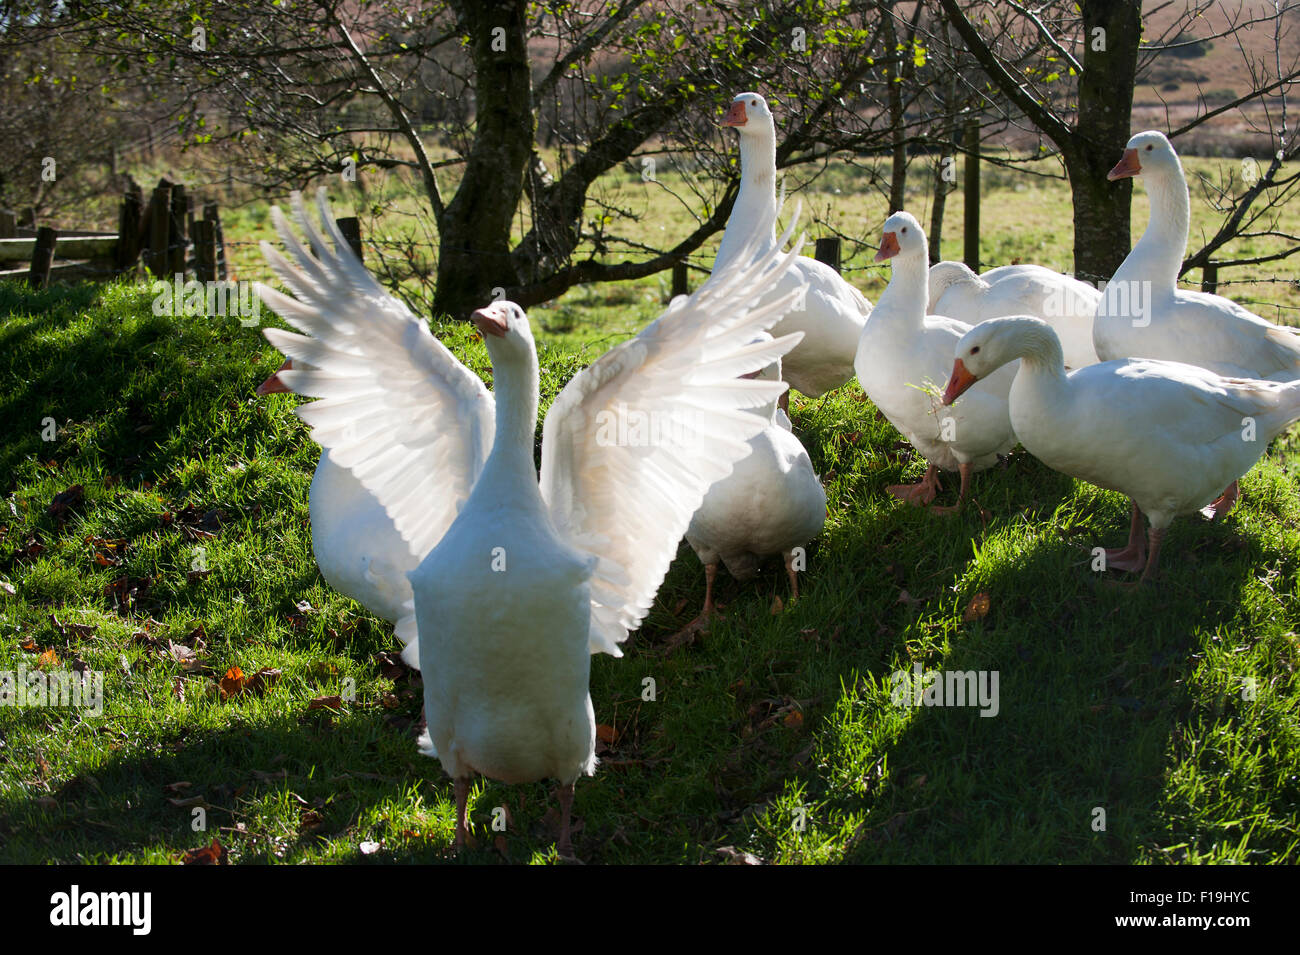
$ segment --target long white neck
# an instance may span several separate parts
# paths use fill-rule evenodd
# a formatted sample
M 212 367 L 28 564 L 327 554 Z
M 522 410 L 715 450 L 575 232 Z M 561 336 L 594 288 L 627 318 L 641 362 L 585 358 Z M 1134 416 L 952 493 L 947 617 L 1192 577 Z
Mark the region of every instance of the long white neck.
M 891 278 L 872 312 L 871 321 L 883 320 L 892 328 L 908 331 L 918 330 L 922 327 L 928 304 L 928 267 L 924 249 L 900 252 L 891 259 Z
M 513 353 L 502 354 L 506 349 L 489 338 L 487 344 L 493 367 L 495 407 L 495 434 L 492 448 L 476 488 L 486 487 L 496 492 L 507 492 L 514 501 L 522 493 L 540 498 L 537 475 L 534 462 L 534 439 L 537 416 L 539 385 L 539 372 L 535 348 L 530 347 L 526 356 Z
M 777 209 L 775 182 L 776 178 L 776 151 L 774 130 L 756 129 L 740 135 L 741 184 L 714 265 L 715 271 L 733 262 L 747 243 L 757 234 L 765 237 L 765 245 L 754 252 L 757 256 L 767 251 L 775 240 L 775 224 Z
M 1190 203 L 1186 181 L 1180 164 L 1176 160 L 1172 165 L 1144 171 L 1143 176 L 1150 202 L 1150 212 L 1147 227 L 1141 238 L 1117 273 L 1117 277 L 1146 279 L 1153 283 L 1152 293 L 1173 291 L 1187 244 L 1190 215 Z M 1131 265 L 1134 274 L 1129 274 Z
M 1017 319 L 998 319 L 1010 339 L 1010 346 L 1007 350 L 1011 359 L 1021 358 L 1022 368 L 1034 375 L 1058 379 L 1063 382 L 1067 379 L 1062 348 L 1059 338 L 1049 325 L 1039 320 Z

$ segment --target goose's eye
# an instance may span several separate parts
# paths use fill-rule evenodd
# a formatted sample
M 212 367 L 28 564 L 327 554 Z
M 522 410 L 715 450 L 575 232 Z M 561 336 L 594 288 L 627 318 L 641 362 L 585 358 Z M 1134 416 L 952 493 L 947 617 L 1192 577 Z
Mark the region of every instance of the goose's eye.
M 1145 147 L 1147 151 L 1152 151 L 1153 149 L 1153 144 L 1149 144 Z
M 907 232 L 907 227 L 905 226 L 900 229 L 901 233 L 906 234 Z
M 979 353 L 981 346 L 975 346 L 971 348 L 970 353 L 972 355 Z

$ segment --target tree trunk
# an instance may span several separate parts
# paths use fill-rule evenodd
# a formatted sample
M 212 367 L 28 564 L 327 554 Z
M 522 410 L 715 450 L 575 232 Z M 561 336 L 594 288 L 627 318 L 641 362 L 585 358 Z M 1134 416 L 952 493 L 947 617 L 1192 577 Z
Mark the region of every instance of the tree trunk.
M 943 119 L 939 139 L 941 148 L 934 172 L 933 196 L 930 226 L 928 234 L 928 255 L 931 265 L 941 260 L 941 247 L 943 222 L 950 183 L 944 177 L 946 170 L 951 169 L 955 172 L 958 100 L 956 70 L 949 70 L 942 84 Z M 951 63 L 955 53 L 951 40 L 946 17 L 941 17 L 942 28 L 937 35 L 942 40 L 942 49 L 946 60 Z
M 1110 279 L 1129 251 L 1131 182 L 1109 183 L 1105 176 L 1118 160 L 1130 135 L 1131 110 L 1142 24 L 1140 0 L 1080 0 L 1083 24 L 1081 72 L 1078 81 L 1078 119 L 1073 126 L 1031 95 L 1016 70 L 999 58 L 965 13 L 957 0 L 939 0 L 953 27 L 994 84 L 1059 148 L 1070 178 L 1074 213 L 1075 271 L 1079 279 L 1094 282 Z
M 889 214 L 902 210 L 905 204 L 906 194 L 907 162 L 905 116 L 902 100 L 902 86 L 903 64 L 907 51 L 898 51 L 897 33 L 893 20 L 893 4 L 884 11 L 883 27 L 886 49 L 894 60 L 888 73 L 887 100 L 892 136 Z
M 1139 45 L 1142 29 L 1140 0 L 1082 0 L 1085 45 L 1079 87 L 1079 116 L 1068 149 L 1061 145 L 1071 184 L 1074 210 L 1075 270 L 1077 277 L 1090 283 L 1109 279 L 1130 251 L 1130 207 L 1132 180 L 1107 181 L 1107 173 L 1121 157 L 1130 135 L 1131 113 Z
M 531 77 L 526 46 L 526 0 L 454 0 L 452 5 L 470 40 L 475 72 L 475 136 L 457 192 L 438 221 L 439 257 L 434 309 L 458 318 L 493 299 L 492 289 L 517 285 L 518 279 L 510 254 L 511 225 L 522 193 L 525 173 L 532 154 L 534 123 L 531 106 Z

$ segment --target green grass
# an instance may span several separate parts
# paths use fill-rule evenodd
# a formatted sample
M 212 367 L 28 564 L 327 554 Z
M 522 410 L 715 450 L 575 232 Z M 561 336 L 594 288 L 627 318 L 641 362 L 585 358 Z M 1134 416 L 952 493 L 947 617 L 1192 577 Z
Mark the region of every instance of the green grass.
M 1126 501 L 1052 472 L 1021 451 L 976 481 L 977 508 L 939 520 L 893 502 L 883 487 L 919 475 L 923 464 L 853 385 L 820 401 L 793 400 L 797 429 L 827 485 L 830 519 L 810 551 L 800 601 L 774 608 L 787 591 L 779 561 L 744 586 L 720 577 L 725 615 L 699 643 L 667 652 L 668 638 L 697 613 L 704 591 L 700 564 L 685 546 L 624 659 L 594 658 L 591 690 L 598 722 L 617 731 L 595 776 L 577 784 L 575 849 L 586 862 L 710 863 L 728 846 L 777 862 L 1300 862 L 1300 639 L 1300 506 L 1288 445 L 1280 445 L 1242 481 L 1244 501 L 1224 524 L 1180 519 L 1166 538 L 1163 580 L 1137 593 L 1110 587 L 1088 568 L 1091 547 L 1117 544 L 1127 531 Z M 287 395 L 255 400 L 252 389 L 281 360 L 257 332 L 231 319 L 153 317 L 147 291 L 127 285 L 31 291 L 0 284 L 0 582 L 0 670 L 35 667 L 41 650 L 104 673 L 105 711 L 0 707 L 0 862 L 170 862 L 217 837 L 236 862 L 451 861 L 451 782 L 413 744 L 421 702 L 417 675 L 386 673 L 380 653 L 396 649 L 389 628 L 322 583 L 311 556 L 305 497 L 317 454 Z M 539 316 L 544 408 L 573 373 L 657 311 L 653 286 L 582 290 Z M 511 787 L 479 780 L 471 807 L 480 843 L 461 862 L 552 861 L 554 800 L 545 784 Z M 920 663 L 925 669 L 998 670 L 1001 712 L 991 719 L 970 708 L 903 708 L 890 703 L 890 673 Z M 282 671 L 268 691 L 223 699 L 217 682 L 231 666 Z M 487 372 L 485 351 L 463 325 L 434 329 L 476 371 Z M 85 496 L 60 518 L 46 510 L 57 494 L 80 483 Z M 169 640 L 198 649 L 197 670 L 166 654 Z M 109 586 L 119 579 L 151 581 L 126 603 Z M 499 840 L 488 828 L 495 806 L 507 807 L 512 822 Z M 308 708 L 314 697 L 353 695 L 340 712 Z M 987 616 L 964 620 L 975 595 L 988 595 Z M 206 832 L 193 829 L 195 798 L 206 808 Z M 57 422 L 56 440 L 41 440 L 47 416 Z M 1106 831 L 1093 830 L 1096 808 L 1105 810 Z

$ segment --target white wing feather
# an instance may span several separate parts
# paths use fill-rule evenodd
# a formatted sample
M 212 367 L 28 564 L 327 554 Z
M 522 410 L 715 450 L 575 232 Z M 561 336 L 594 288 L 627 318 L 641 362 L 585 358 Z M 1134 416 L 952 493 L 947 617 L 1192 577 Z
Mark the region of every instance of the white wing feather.
M 293 298 L 258 283 L 256 289 L 262 300 L 303 335 L 272 328 L 263 329 L 267 339 L 282 352 L 310 368 L 279 373 L 287 388 L 322 400 L 301 405 L 296 411 L 312 428 L 312 438 L 328 449 L 333 462 L 349 469 L 379 501 L 417 558 L 431 552 L 467 499 L 492 446 L 495 411 L 493 398 L 482 382 L 431 334 L 427 326 L 379 285 L 353 253 L 336 226 L 322 188 L 317 196 L 321 221 L 335 248 L 332 252 L 309 220 L 300 194 L 291 195 L 295 219 L 312 249 L 302 247 L 279 208 L 272 208 L 272 221 L 297 266 L 264 241 L 260 246 L 270 266 L 297 297 Z
M 691 296 L 675 298 L 663 315 L 634 338 L 611 350 L 571 380 L 553 403 L 543 426 L 541 492 L 557 530 L 575 547 L 599 558 L 591 583 L 592 607 L 590 650 L 621 656 L 618 644 L 644 619 L 690 521 L 711 484 L 725 477 L 750 450 L 748 442 L 767 422 L 752 410 L 774 401 L 787 387 L 784 382 L 737 378 L 765 367 L 796 346 L 802 333 L 754 343 L 755 334 L 774 325 L 806 290 L 806 285 L 760 308 L 752 308 L 795 262 L 799 247 L 781 254 L 795 224 L 762 257 L 750 250 L 716 273 Z

